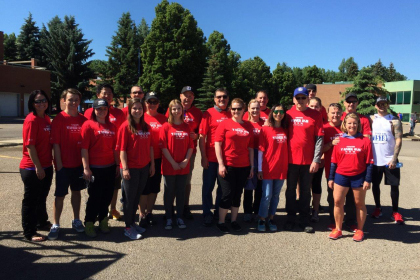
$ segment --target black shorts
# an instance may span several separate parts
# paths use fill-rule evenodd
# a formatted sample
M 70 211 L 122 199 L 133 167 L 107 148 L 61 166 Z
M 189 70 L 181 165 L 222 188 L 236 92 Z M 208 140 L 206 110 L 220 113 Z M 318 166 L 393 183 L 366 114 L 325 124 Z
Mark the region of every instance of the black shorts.
M 161 189 L 160 188 L 162 176 L 161 171 L 161 163 L 162 159 L 160 158 L 154 160 L 155 166 L 155 172 L 154 176 L 148 178 L 146 186 L 143 191 L 142 195 L 148 195 L 152 193 L 159 193 Z
M 390 169 L 388 167 L 384 166 L 377 166 L 373 165 L 372 179 L 372 183 L 376 185 L 380 184 L 382 180 L 383 174 L 385 174 L 385 185 L 398 186 L 399 186 L 400 182 L 400 168 Z
M 68 187 L 70 186 L 71 191 L 79 191 L 85 189 L 86 187 L 85 183 L 82 177 L 83 173 L 83 165 L 75 168 L 67 168 L 63 167 L 63 168 L 56 172 L 56 184 L 55 197 L 63 197 L 68 194 Z

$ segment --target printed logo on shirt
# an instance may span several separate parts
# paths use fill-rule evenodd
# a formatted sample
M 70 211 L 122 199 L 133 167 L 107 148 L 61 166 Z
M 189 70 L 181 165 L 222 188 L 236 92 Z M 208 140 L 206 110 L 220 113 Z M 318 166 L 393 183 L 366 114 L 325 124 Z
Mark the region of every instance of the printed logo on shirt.
M 260 116 L 261 119 L 265 121 L 268 119 L 266 116 Z
M 177 131 L 175 132 L 171 132 L 171 135 L 175 137 L 175 139 L 180 139 L 178 140 L 185 139 L 188 135 L 188 133 L 183 131 Z
M 118 120 L 114 117 L 109 116 L 109 121 L 112 123 L 114 123 Z
M 346 154 L 355 154 L 361 152 L 362 150 L 361 148 L 357 148 L 354 146 L 348 146 L 344 148 L 340 148 L 342 149 L 340 150 Z
M 215 120 L 219 123 L 222 122 L 224 122 L 222 121 L 229 119 L 227 117 L 223 117 L 220 119 Z
M 375 143 L 387 143 L 389 141 L 388 136 L 386 133 L 375 133 L 372 137 L 372 142 Z
M 184 118 L 184 122 L 187 123 L 195 122 L 194 121 L 194 119 L 189 116 L 186 114 L 185 114 Z
M 44 131 L 50 131 L 51 130 L 51 126 L 50 125 L 46 125 L 46 128 L 45 126 Z
M 81 129 L 81 126 L 78 124 L 72 124 L 68 126 L 66 126 L 67 131 L 68 129 L 70 133 L 79 133 Z
M 273 140 L 277 142 L 275 143 L 285 143 L 287 140 L 287 136 L 283 134 L 278 134 L 273 136 L 272 135 Z
M 158 122 L 150 122 L 150 124 L 149 124 L 152 129 L 158 129 L 162 127 L 162 126 L 163 125 Z
M 112 131 L 108 130 L 110 129 L 104 129 L 102 130 L 98 130 L 98 134 L 101 135 L 103 135 L 107 137 L 111 137 L 116 134 L 114 133 L 116 132 Z
M 253 128 L 253 131 L 254 135 L 259 135 L 261 130 L 260 128 Z
M 140 137 L 142 139 L 146 139 L 150 137 L 150 132 L 149 132 L 138 131 L 134 134 Z
M 241 136 L 245 136 L 249 135 L 249 131 L 245 129 L 241 128 L 232 128 L 232 131 L 236 132 L 236 135 Z
M 340 134 L 335 134 L 334 136 L 330 137 L 330 139 L 331 141 L 342 136 L 342 133 L 338 133 Z
M 297 117 L 293 119 L 291 119 L 291 121 L 293 124 L 293 126 L 303 126 L 305 124 L 309 123 L 309 120 L 307 119 L 302 118 L 304 117 Z

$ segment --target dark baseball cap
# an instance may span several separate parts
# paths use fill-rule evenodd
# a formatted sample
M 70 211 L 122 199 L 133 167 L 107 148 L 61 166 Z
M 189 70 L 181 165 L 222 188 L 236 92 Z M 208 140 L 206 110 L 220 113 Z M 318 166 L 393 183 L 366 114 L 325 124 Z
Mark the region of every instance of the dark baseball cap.
M 294 96 L 293 94 L 294 98 L 296 95 L 302 94 L 308 96 L 308 92 L 306 88 L 304 87 L 299 87 L 294 90 Z
M 346 94 L 345 98 L 346 102 L 348 98 L 353 97 L 357 99 L 358 100 L 357 94 L 352 92 L 351 92 L 347 94 Z
M 317 88 L 315 84 L 308 84 L 304 87 L 308 90 L 312 90 L 317 91 Z
M 384 102 L 389 103 L 389 100 L 385 97 L 387 96 L 380 96 L 376 99 L 376 103 L 375 104 L 379 103 L 380 102 Z
M 107 107 L 109 106 L 107 101 L 104 99 L 99 98 L 95 100 L 94 100 L 93 104 L 93 108 L 96 109 L 102 107 Z
M 147 101 L 151 99 L 155 99 L 159 101 L 159 100 L 156 93 L 154 92 L 148 92 L 145 97 L 145 101 Z
M 190 86 L 184 86 L 181 91 L 181 95 L 182 94 L 185 92 L 189 91 L 193 93 L 195 96 L 195 92 L 194 89 Z

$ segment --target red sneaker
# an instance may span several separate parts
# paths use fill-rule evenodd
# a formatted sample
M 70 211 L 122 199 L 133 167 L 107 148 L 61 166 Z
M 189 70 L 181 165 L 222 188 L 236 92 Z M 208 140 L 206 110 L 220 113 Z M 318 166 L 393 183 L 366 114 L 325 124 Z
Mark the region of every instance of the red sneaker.
M 336 228 L 336 224 L 334 223 L 330 223 L 332 224 L 328 225 L 328 230 L 332 230 L 331 231 L 335 229 Z
M 371 214 L 371 217 L 377 219 L 381 216 L 382 216 L 382 212 L 381 208 L 375 208 L 374 212 Z
M 396 224 L 404 224 L 404 222 L 403 218 L 401 214 L 397 212 L 393 212 L 392 217 L 391 215 L 391 219 L 395 221 Z
M 364 234 L 362 230 L 357 230 L 353 236 L 353 240 L 357 242 L 360 242 L 364 240 Z
M 328 237 L 331 239 L 336 240 L 337 240 L 337 239 L 342 237 L 342 232 L 341 230 L 333 229 L 331 233 L 330 233 Z

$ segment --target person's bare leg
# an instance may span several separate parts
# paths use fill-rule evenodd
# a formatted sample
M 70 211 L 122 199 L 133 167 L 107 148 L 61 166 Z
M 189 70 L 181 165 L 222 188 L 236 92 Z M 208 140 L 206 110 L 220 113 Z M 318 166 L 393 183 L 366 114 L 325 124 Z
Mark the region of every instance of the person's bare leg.
M 229 210 L 229 209 L 220 208 L 219 206 L 219 223 L 225 223 L 225 218 Z
M 321 198 L 321 194 L 316 194 L 312 193 L 313 197 L 312 206 L 313 204 L 313 210 L 317 212 L 318 214 L 319 210 L 319 207 Z
M 337 184 L 334 184 L 334 190 L 333 194 L 334 198 L 334 214 L 336 225 L 336 229 L 338 230 L 342 230 L 342 226 L 344 217 L 344 203 L 346 195 L 348 191 L 348 188 L 346 187 L 341 186 Z
M 239 207 L 231 207 L 231 222 L 233 222 L 237 220 L 238 213 L 239 211 Z
M 147 197 L 147 213 L 152 213 L 157 197 L 158 194 L 156 193 L 150 193 Z
M 110 206 L 111 210 L 115 210 L 116 209 L 116 205 L 118 197 L 118 189 L 115 189 L 114 192 L 111 202 L 111 205 Z
M 141 195 L 140 200 L 139 206 L 139 210 L 141 217 L 145 217 L 146 213 L 148 197 L 148 195 Z
M 364 224 L 366 219 L 367 212 L 365 202 L 366 190 L 363 190 L 363 188 L 354 188 L 353 191 L 355 201 L 356 209 L 356 214 L 358 230 L 362 230 L 363 231 Z
M 73 216 L 75 220 L 78 219 L 80 219 L 80 215 L 81 199 L 81 195 L 80 191 L 72 191 L 71 196 L 71 203 L 73 211 Z

